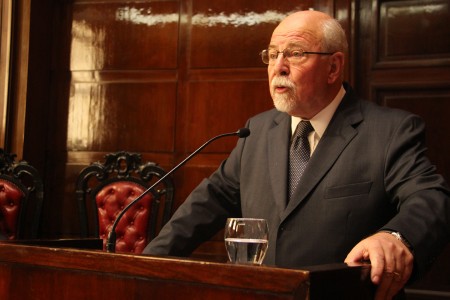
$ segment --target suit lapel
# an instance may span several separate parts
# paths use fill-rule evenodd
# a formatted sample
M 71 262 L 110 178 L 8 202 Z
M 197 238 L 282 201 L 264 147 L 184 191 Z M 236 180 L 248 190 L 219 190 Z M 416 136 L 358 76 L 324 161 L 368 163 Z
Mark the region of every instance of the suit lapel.
M 269 172 L 270 180 L 272 184 L 273 198 L 280 215 L 285 210 L 287 199 L 287 193 L 288 155 L 288 150 L 290 137 L 289 135 L 291 131 L 290 128 L 291 123 L 290 118 L 287 114 L 280 113 L 274 120 L 275 125 L 268 133 L 268 154 Z
M 329 170 L 351 140 L 357 135 L 357 131 L 354 125 L 362 121 L 362 115 L 359 106 L 359 102 L 349 93 L 347 93 L 337 110 L 313 154 L 306 168 L 303 176 L 293 197 L 284 211 L 282 215 L 282 221 L 298 206 L 319 183 Z

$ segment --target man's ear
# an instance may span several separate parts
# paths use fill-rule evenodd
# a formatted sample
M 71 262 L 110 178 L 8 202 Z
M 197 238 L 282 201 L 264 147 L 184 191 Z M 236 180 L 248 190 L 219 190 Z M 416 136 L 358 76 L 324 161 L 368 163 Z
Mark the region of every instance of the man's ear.
M 330 56 L 330 65 L 328 79 L 328 83 L 333 83 L 337 80 L 339 80 L 343 78 L 344 66 L 345 56 L 344 58 L 344 53 L 340 52 L 336 52 Z

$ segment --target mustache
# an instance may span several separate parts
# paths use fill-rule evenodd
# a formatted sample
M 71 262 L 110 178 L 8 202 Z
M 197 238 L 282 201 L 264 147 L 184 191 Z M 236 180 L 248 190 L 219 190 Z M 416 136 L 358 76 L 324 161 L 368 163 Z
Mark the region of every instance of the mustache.
M 271 84 L 271 88 L 274 89 L 278 87 L 286 87 L 291 89 L 295 89 L 295 84 L 288 78 L 284 76 L 275 76 L 272 80 Z

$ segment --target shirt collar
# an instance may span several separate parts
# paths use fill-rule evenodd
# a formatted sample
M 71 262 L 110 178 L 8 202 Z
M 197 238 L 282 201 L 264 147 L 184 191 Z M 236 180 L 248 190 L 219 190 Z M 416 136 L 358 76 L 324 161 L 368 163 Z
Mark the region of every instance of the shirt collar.
M 311 119 L 309 120 L 314 129 L 315 132 L 320 140 L 326 129 L 338 106 L 342 100 L 345 94 L 345 90 L 342 85 L 340 89 L 335 97 L 332 102 L 331 102 Z M 298 124 L 302 119 L 298 117 L 291 116 L 291 130 L 292 134 L 294 133 L 296 128 Z

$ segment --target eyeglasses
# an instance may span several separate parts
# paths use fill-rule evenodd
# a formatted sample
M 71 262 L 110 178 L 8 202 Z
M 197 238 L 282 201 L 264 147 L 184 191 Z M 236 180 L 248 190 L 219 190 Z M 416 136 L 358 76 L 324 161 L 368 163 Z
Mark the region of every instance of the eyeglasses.
M 260 54 L 263 62 L 266 64 L 274 64 L 277 59 L 279 54 L 282 53 L 284 58 L 285 58 L 291 63 L 296 63 L 300 62 L 301 58 L 308 54 L 327 55 L 331 55 L 335 53 L 333 52 L 314 52 L 304 51 L 301 49 L 291 49 L 287 48 L 282 51 L 278 51 L 273 49 L 267 49 L 263 50 Z

